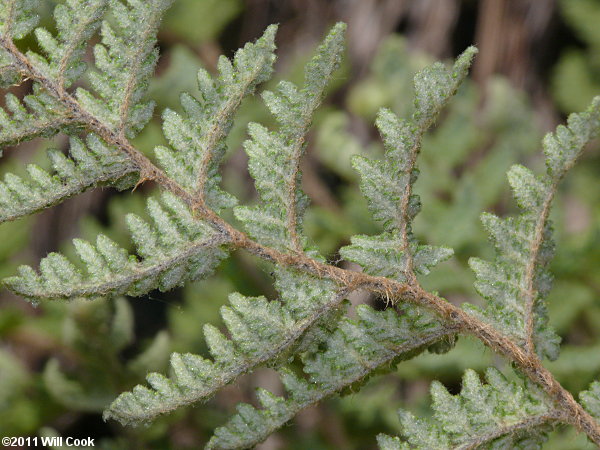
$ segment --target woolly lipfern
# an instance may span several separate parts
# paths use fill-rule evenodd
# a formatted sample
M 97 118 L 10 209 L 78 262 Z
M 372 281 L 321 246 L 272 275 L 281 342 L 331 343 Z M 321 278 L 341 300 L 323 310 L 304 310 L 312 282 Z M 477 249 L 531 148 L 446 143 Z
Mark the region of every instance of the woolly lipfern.
M 99 296 L 127 294 L 137 296 L 145 294 L 154 289 L 169 290 L 188 280 L 193 280 L 212 272 L 214 268 L 227 254 L 220 248 L 225 241 L 204 223 L 194 220 L 191 211 L 181 200 L 166 191 L 160 201 L 152 198 L 148 200 L 148 211 L 153 221 L 152 225 L 134 214 L 127 215 L 127 222 L 141 259 L 127 253 L 104 235 L 99 235 L 95 245 L 79 239 L 74 241 L 75 248 L 86 269 L 84 274 L 61 254 L 52 253 L 40 262 L 40 275 L 27 265 L 19 267 L 19 276 L 6 279 L 5 283 L 16 292 L 29 299 L 57 299 L 94 298 Z
M 445 104 L 456 91 L 467 71 L 476 50 L 471 48 L 458 58 L 453 68 L 449 71 L 439 63 L 420 72 L 415 78 L 415 111 L 411 121 L 402 121 L 389 110 L 383 109 L 378 116 L 377 125 L 383 137 L 386 148 L 386 160 L 371 160 L 358 155 L 352 162 L 361 177 L 361 188 L 368 201 L 374 218 L 382 223 L 386 232 L 374 237 L 356 236 L 352 238 L 352 245 L 339 250 L 342 256 L 361 265 L 367 273 L 393 278 L 403 282 L 415 280 L 415 273 L 427 274 L 432 266 L 450 257 L 453 253 L 451 249 L 418 244 L 412 235 L 411 224 L 420 208 L 419 197 L 411 192 L 418 175 L 416 161 L 424 134 Z
M 264 91 L 263 97 L 267 106 L 280 124 L 280 131 L 270 132 L 260 124 L 250 123 L 249 128 L 250 140 L 244 144 L 249 157 L 249 169 L 256 182 L 256 186 L 262 200 L 260 204 L 254 207 L 238 207 L 235 211 L 237 218 L 243 222 L 251 235 L 260 243 L 284 251 L 300 252 L 304 250 L 305 244 L 301 236 L 302 215 L 307 205 L 307 198 L 301 190 L 300 160 L 305 147 L 305 136 L 308 131 L 314 111 L 319 105 L 328 81 L 338 66 L 343 46 L 345 24 L 337 24 L 329 34 L 315 56 L 307 66 L 305 76 L 305 85 L 300 89 L 290 82 L 280 82 L 277 92 Z
M 600 99 L 596 98 L 588 110 L 583 113 L 570 115 L 567 126 L 559 126 L 556 133 L 549 134 L 544 138 L 547 172 L 544 176 L 537 176 L 524 166 L 516 165 L 508 171 L 508 178 L 519 206 L 525 211 L 521 216 L 501 219 L 491 214 L 483 214 L 482 220 L 491 237 L 497 252 L 496 260 L 492 264 L 477 258 L 470 259 L 470 264 L 477 276 L 476 288 L 489 302 L 485 309 L 470 305 L 465 305 L 466 310 L 502 331 L 526 350 L 551 359 L 557 359 L 560 339 L 548 325 L 544 300 L 551 287 L 551 276 L 547 267 L 553 253 L 554 244 L 551 239 L 551 224 L 548 218 L 552 201 L 558 184 L 567 171 L 574 165 L 586 145 L 598 132 L 600 125 Z
M 24 179 L 8 172 L 5 176 L 4 181 L 0 181 L 0 222 L 9 221 L 51 206 L 69 197 L 82 192 L 92 186 L 109 182 L 117 187 L 125 188 L 130 186 L 133 179 L 126 176 L 136 171 L 130 161 L 112 147 L 108 146 L 94 135 L 88 135 L 86 144 L 74 136 L 70 141 L 70 158 L 59 151 L 54 149 L 48 151 L 48 155 L 55 173 L 50 173 L 33 164 L 28 166 L 29 179 Z
M 218 169 L 225 151 L 225 139 L 231 127 L 234 115 L 244 97 L 252 93 L 258 84 L 270 78 L 275 57 L 273 53 L 275 49 L 274 40 L 277 26 L 270 26 L 256 43 L 247 45 L 236 53 L 232 61 L 224 57 L 219 58 L 218 68 L 220 75 L 215 81 L 205 69 L 198 72 L 198 86 L 202 94 L 200 101 L 185 93 L 181 95 L 181 104 L 185 112 L 184 117 L 169 109 L 165 110 L 163 130 L 174 151 L 164 147 L 157 147 L 155 151 L 158 159 L 168 175 L 176 179 L 183 187 L 201 198 L 206 205 L 217 210 L 234 205 L 236 200 L 219 188 L 220 175 Z
M 100 25 L 107 5 L 107 0 L 71 0 L 64 4 L 58 4 L 54 11 L 55 22 L 58 29 L 58 34 L 56 38 L 44 28 L 36 28 L 35 34 L 38 41 L 47 56 L 46 59 L 30 52 L 27 56 L 36 69 L 54 81 L 61 87 L 68 87 L 72 82 L 80 77 L 85 70 L 86 66 L 82 59 L 87 42 Z
M 281 379 L 287 391 L 287 398 L 278 397 L 263 389 L 257 389 L 257 397 L 262 409 L 256 409 L 246 404 L 237 405 L 238 411 L 225 426 L 218 428 L 209 443 L 207 448 L 246 448 L 262 441 L 271 433 L 282 426 L 299 412 L 333 394 L 360 382 L 375 370 L 414 356 L 441 339 L 451 336 L 455 330 L 443 326 L 427 314 L 411 309 L 400 315 L 391 310 L 379 312 L 362 304 L 357 310 L 358 320 L 342 319 L 334 330 L 325 333 L 315 343 L 315 349 L 305 352 L 302 357 L 304 375 L 299 377 L 291 368 L 280 369 Z
M 149 373 L 146 386 L 137 386 L 119 396 L 103 414 L 128 426 L 150 421 L 162 413 L 208 399 L 243 375 L 265 365 L 277 370 L 287 393 L 282 398 L 260 388 L 257 393 L 259 408 L 245 404 L 209 439 L 208 448 L 241 448 L 259 443 L 305 408 L 336 393 L 357 387 L 371 376 L 428 349 L 448 351 L 459 333 L 472 335 L 511 361 L 517 371 L 508 378 L 489 368 L 484 385 L 474 371 L 466 371 L 461 394 L 453 397 L 437 381 L 432 388 L 435 416 L 430 422 L 402 412 L 403 439 L 379 436 L 381 448 L 528 447 L 540 445 L 554 424 L 570 423 L 600 445 L 598 382 L 580 395 L 580 405 L 541 364 L 540 357 L 557 358 L 559 339 L 548 326 L 544 300 L 551 284 L 547 266 L 552 253 L 548 215 L 557 184 L 599 129 L 600 99 L 544 140 L 548 170 L 541 178 L 520 165 L 512 168 L 508 176 L 523 215 L 503 220 L 489 214 L 483 216 L 497 250 L 494 263 L 471 259 L 486 306 L 458 307 L 421 287 L 420 278 L 454 253 L 448 248 L 419 242 L 412 231 L 413 221 L 422 206 L 414 190 L 418 175 L 417 160 L 425 134 L 463 81 L 477 49 L 470 47 L 448 68 L 439 62 L 416 74 L 414 114 L 403 120 L 388 109 L 380 111 L 376 123 L 386 148 L 382 160 L 357 156 L 352 160 L 374 219 L 384 228 L 380 234 L 354 236 L 338 254 L 362 267 L 362 273 L 327 263 L 305 236 L 302 225 L 309 198 L 302 192 L 301 162 L 313 117 L 342 58 L 345 24 L 335 25 L 307 66 L 302 87 L 283 80 L 274 91 L 263 91 L 262 98 L 279 125 L 274 131 L 254 122 L 248 126 L 249 139 L 244 144 L 258 195 L 257 204 L 236 206 L 236 199 L 221 188 L 219 169 L 226 151 L 226 139 L 242 101 L 272 76 L 276 27 L 269 26 L 262 37 L 238 50 L 231 60 L 221 56 L 215 77 L 202 69 L 198 74 L 199 98 L 181 94 L 182 113 L 167 109 L 162 113 L 163 131 L 169 146 L 155 147 L 156 165 L 130 142 L 153 116 L 154 104 L 145 94 L 158 57 L 156 34 L 170 0 L 68 0 L 55 8 L 56 36 L 41 27 L 34 31 L 43 55 L 23 51 L 14 43 L 35 29 L 35 1 L 9 0 L 0 4 L 0 82 L 5 86 L 31 78 L 33 90 L 21 100 L 9 93 L 0 114 L 0 147 L 61 132 L 70 136 L 69 155 L 50 150 L 51 170 L 29 165 L 27 178 L 7 173 L 0 185 L 0 221 L 12 220 L 48 207 L 97 185 L 127 188 L 152 179 L 161 192 L 147 199 L 147 220 L 129 213 L 126 219 L 136 251 L 132 254 L 102 234 L 93 242 L 73 240 L 79 262 L 53 252 L 41 260 L 38 271 L 25 265 L 3 283 L 15 292 L 32 301 L 145 295 L 156 288 L 164 292 L 210 274 L 232 250 L 243 249 L 265 260 L 275 280 L 277 300 L 233 294 L 220 312 L 227 330 L 206 324 L 203 331 L 211 359 L 188 353 L 172 354 L 169 374 Z M 362 304 L 350 311 L 345 297 L 361 288 L 389 301 L 382 312 Z M 53 361 L 47 368 L 47 380 L 58 394 L 71 386 Z M 83 59 L 88 43 L 99 32 L 101 41 L 93 48 L 94 64 L 89 70 Z M 242 232 L 218 214 L 230 209 L 246 231 Z M 74 395 L 78 409 L 85 409 L 81 395 Z
M 98 70 L 90 73 L 90 81 L 99 98 L 94 96 L 88 91 L 81 88 L 77 90 L 77 98 L 85 111 L 108 125 L 113 132 L 120 134 L 124 133 L 129 137 L 135 135 L 149 120 L 154 108 L 154 102 L 142 100 L 158 57 L 158 51 L 155 47 L 157 30 L 163 13 L 172 4 L 170 0 L 129 1 L 127 5 L 118 0 L 110 0 L 110 11 L 114 17 L 114 23 L 104 20 L 101 27 L 102 42 L 94 47 L 95 64 Z
M 462 389 L 460 395 L 452 396 L 441 383 L 434 383 L 431 388 L 434 412 L 434 420 L 421 420 L 407 412 L 400 412 L 400 418 L 406 439 L 404 442 L 384 435 L 377 436 L 381 450 L 410 449 L 484 448 L 536 448 L 543 442 L 552 425 L 560 421 L 560 414 L 537 387 L 528 382 L 510 381 L 497 370 L 491 368 L 486 371 L 487 384 L 482 384 L 478 374 L 470 369 L 465 373 L 462 382 Z

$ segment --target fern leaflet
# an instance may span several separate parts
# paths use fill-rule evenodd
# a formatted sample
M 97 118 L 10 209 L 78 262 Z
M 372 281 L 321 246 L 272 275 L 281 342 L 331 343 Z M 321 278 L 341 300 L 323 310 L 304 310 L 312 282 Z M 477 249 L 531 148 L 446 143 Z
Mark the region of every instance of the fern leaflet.
M 57 150 L 48 150 L 48 156 L 52 163 L 54 173 L 50 173 L 33 164 L 26 167 L 31 179 L 26 180 L 11 173 L 5 174 L 4 181 L 0 181 L 0 222 L 13 220 L 59 203 L 67 198 L 80 193 L 91 187 L 107 183 L 119 189 L 125 189 L 132 186 L 135 180 L 132 176 L 136 171 L 130 161 L 113 148 L 106 145 L 92 133 L 87 139 L 87 147 L 79 138 L 70 138 L 70 158 Z
M 305 146 L 305 136 L 311 124 L 312 116 L 322 99 L 327 83 L 339 65 L 343 46 L 345 24 L 337 24 L 330 32 L 316 54 L 307 66 L 305 74 L 305 84 L 301 90 L 290 82 L 283 81 L 279 84 L 277 93 L 267 91 L 263 95 L 266 105 L 280 124 L 280 129 L 276 132 L 271 132 L 261 125 L 253 123 L 249 125 L 250 140 L 244 144 L 249 160 L 249 170 L 255 181 L 261 200 L 259 205 L 252 207 L 240 206 L 235 209 L 236 217 L 243 222 L 249 233 L 262 244 L 285 251 L 302 252 L 306 244 L 301 237 L 301 218 L 309 200 L 300 189 L 301 175 L 299 165 Z
M 360 156 L 353 157 L 353 166 L 361 176 L 361 190 L 367 198 L 374 218 L 383 224 L 385 231 L 377 236 L 353 236 L 352 245 L 341 248 L 340 253 L 344 258 L 359 263 L 368 274 L 390 277 L 402 282 L 415 282 L 415 273 L 427 274 L 432 266 L 450 257 L 454 252 L 449 248 L 421 245 L 412 237 L 411 223 L 420 209 L 419 197 L 411 192 L 417 177 L 416 159 L 420 150 L 422 137 L 447 102 L 456 91 L 466 74 L 476 50 L 470 47 L 456 61 L 450 72 L 439 62 L 415 75 L 415 111 L 411 121 L 402 121 L 389 110 L 381 109 L 377 121 L 377 125 L 383 137 L 386 149 L 386 160 L 373 160 Z
M 235 199 L 219 188 L 220 177 L 219 166 L 225 151 L 225 138 L 231 127 L 234 115 L 244 97 L 252 93 L 257 85 L 270 78 L 275 57 L 273 53 L 275 48 L 274 41 L 276 26 L 270 26 L 261 38 L 237 51 L 232 62 L 223 56 L 218 61 L 220 76 L 214 81 L 205 69 L 198 72 L 198 85 L 203 98 L 199 101 L 187 94 L 181 95 L 181 103 L 185 113 L 185 118 L 168 108 L 163 114 L 163 127 L 164 133 L 175 151 L 162 146 L 155 149 L 156 156 L 168 175 L 179 181 L 180 185 L 198 197 L 212 209 L 218 210 L 235 205 Z
M 287 392 L 286 398 L 278 397 L 263 389 L 257 389 L 257 397 L 263 409 L 258 409 L 246 404 L 237 405 L 238 412 L 223 426 L 217 429 L 206 448 L 222 449 L 245 448 L 257 444 L 294 417 L 300 411 L 340 391 L 362 382 L 375 371 L 413 357 L 441 339 L 450 337 L 454 330 L 443 326 L 428 314 L 416 308 L 409 308 L 400 316 L 394 310 L 376 311 L 364 304 L 357 308 L 357 321 L 344 317 L 335 329 L 326 333 L 311 346 L 302 356 L 304 375 L 298 377 L 291 368 L 280 369 L 281 378 Z
M 381 450 L 420 449 L 465 449 L 482 447 L 487 448 L 535 448 L 545 441 L 547 432 L 551 430 L 554 423 L 558 423 L 562 418 L 538 387 L 527 381 L 510 381 L 497 370 L 489 367 L 486 372 L 487 385 L 482 384 L 478 374 L 470 369 L 463 376 L 461 393 L 455 396 L 451 395 L 441 383 L 435 382 L 431 387 L 434 415 L 433 420 L 420 419 L 407 412 L 400 411 L 400 418 L 403 429 L 404 440 L 383 435 L 378 435 L 378 442 Z
M 466 311 L 500 330 L 529 352 L 553 359 L 558 357 L 560 339 L 547 323 L 547 315 L 544 300 L 551 287 L 551 276 L 547 267 L 552 257 L 554 244 L 551 239 L 552 226 L 548 218 L 552 201 L 559 182 L 580 156 L 586 144 L 597 135 L 600 128 L 600 97 L 596 97 L 587 111 L 579 114 L 573 114 L 569 117 L 567 126 L 559 126 L 555 133 L 548 134 L 544 140 L 544 151 L 546 155 L 547 174 L 537 177 L 527 168 L 516 164 L 508 171 L 508 178 L 518 204 L 525 211 L 520 216 L 502 219 L 487 213 L 482 215 L 482 221 L 490 234 L 496 250 L 496 260 L 492 263 L 476 258 L 470 259 L 470 265 L 477 277 L 476 289 L 488 302 L 485 308 L 467 304 L 463 305 Z
M 82 298 L 95 298 L 101 296 L 115 296 L 123 294 L 138 296 L 145 294 L 154 289 L 169 290 L 189 280 L 194 280 L 211 273 L 218 264 L 227 254 L 222 247 L 227 241 L 206 224 L 195 219 L 187 206 L 176 196 L 166 192 L 161 195 L 161 201 L 152 198 L 148 199 L 148 212 L 153 222 L 153 226 L 134 214 L 127 215 L 127 222 L 140 258 L 129 254 L 104 235 L 99 235 L 95 246 L 86 241 L 75 239 L 75 248 L 86 269 L 85 274 L 65 257 L 57 253 L 51 253 L 41 261 L 39 275 L 30 266 L 20 266 L 19 275 L 4 280 L 6 285 L 31 301 Z

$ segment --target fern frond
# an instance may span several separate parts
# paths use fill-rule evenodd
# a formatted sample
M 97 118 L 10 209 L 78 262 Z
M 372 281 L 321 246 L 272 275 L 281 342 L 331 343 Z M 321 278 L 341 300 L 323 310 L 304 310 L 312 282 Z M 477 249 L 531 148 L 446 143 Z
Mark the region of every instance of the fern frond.
M 39 16 L 34 12 L 38 6 L 38 0 L 5 0 L 0 5 L 0 39 L 3 43 L 14 39 L 16 40 L 21 39 L 27 35 L 38 24 Z
M 98 28 L 105 9 L 107 0 L 70 0 L 65 4 L 58 4 L 53 12 L 58 32 L 56 38 L 44 28 L 35 29 L 36 37 L 47 58 L 31 51 L 26 54 L 28 64 L 49 80 L 55 83 L 55 89 L 62 89 L 68 86 L 82 74 L 85 69 L 85 64 L 82 60 L 86 43 Z M 75 118 L 56 97 L 55 93 L 50 93 L 37 82 L 33 86 L 33 93 L 24 97 L 23 104 L 10 94 L 6 96 L 7 111 L 0 109 L 0 148 L 8 145 L 12 145 L 41 136 L 49 137 L 60 131 L 69 132 L 68 125 L 75 123 Z M 18 69 L 23 61 L 15 61 L 14 56 L 5 50 L 0 51 L 0 75 L 3 85 L 19 82 Z M 3 8 L 13 8 L 25 8 L 21 14 L 26 23 L 33 20 L 30 1 L 23 2 L 11 2 Z M 2 35 L 2 46 L 12 45 L 10 35 Z M 32 26 L 28 25 L 18 35 L 29 32 Z
M 352 245 L 341 248 L 340 253 L 345 259 L 359 263 L 368 274 L 388 276 L 402 282 L 413 282 L 416 273 L 428 273 L 429 268 L 450 257 L 454 252 L 449 248 L 420 245 L 412 236 L 411 223 L 420 209 L 420 199 L 411 191 L 419 173 L 416 164 L 423 136 L 444 106 L 455 93 L 466 74 L 476 51 L 472 46 L 458 58 L 450 71 L 438 62 L 415 75 L 415 111 L 410 121 L 401 120 L 389 110 L 381 109 L 376 122 L 384 141 L 386 151 L 384 160 L 373 160 L 360 156 L 354 157 L 352 161 L 361 178 L 361 190 L 368 200 L 374 218 L 382 224 L 385 232 L 377 236 L 355 236 L 351 238 Z
M 62 254 L 52 253 L 41 261 L 39 275 L 30 266 L 20 266 L 18 275 L 5 280 L 5 284 L 15 292 L 32 301 L 61 299 L 90 298 L 122 295 L 139 296 L 157 288 L 163 291 L 169 290 L 189 280 L 194 280 L 211 273 L 226 254 L 222 247 L 227 241 L 207 225 L 195 219 L 187 206 L 173 194 L 166 192 L 161 195 L 161 201 L 152 198 L 148 199 L 148 212 L 153 221 L 153 226 L 134 214 L 127 215 L 127 222 L 140 258 L 130 255 L 104 235 L 99 235 L 95 246 L 88 242 L 78 239 L 74 240 L 75 249 L 86 267 L 86 274 L 82 272 Z
M 290 271 L 279 270 L 280 287 L 285 284 L 281 300 L 268 302 L 264 297 L 251 298 L 236 294 L 230 295 L 230 306 L 222 307 L 221 312 L 231 338 L 227 338 L 214 326 L 205 324 L 204 333 L 213 361 L 191 354 L 171 354 L 171 379 L 155 372 L 147 376 L 147 380 L 152 389 L 137 385 L 132 391 L 120 395 L 104 413 L 105 419 L 114 418 L 125 424 L 136 424 L 147 421 L 181 406 L 206 400 L 241 375 L 260 365 L 276 360 L 301 338 L 303 334 L 325 310 L 339 304 L 343 296 L 336 292 L 333 283 Z
M 181 94 L 181 104 L 185 112 L 185 117 L 167 108 L 163 114 L 163 131 L 174 151 L 164 147 L 158 147 L 155 151 L 158 159 L 168 175 L 178 180 L 180 185 L 195 195 L 212 209 L 217 211 L 235 204 L 235 199 L 219 188 L 220 176 L 218 169 L 226 149 L 225 139 L 232 125 L 234 116 L 243 99 L 252 93 L 257 85 L 269 79 L 273 70 L 276 26 L 270 26 L 256 43 L 249 43 L 243 48 L 237 51 L 232 62 L 222 55 L 218 64 L 220 76 L 213 80 L 206 70 L 200 70 L 198 74 L 198 85 L 203 98 L 199 101 L 188 94 Z
M 440 382 L 434 382 L 431 387 L 434 417 L 430 419 L 420 419 L 405 411 L 399 411 L 403 432 L 403 440 L 379 434 L 378 442 L 381 449 L 389 450 L 402 449 L 439 449 L 502 448 L 539 448 L 554 424 L 563 420 L 562 416 L 539 388 L 529 381 L 518 382 L 510 381 L 496 369 L 490 367 L 486 372 L 487 385 L 482 384 L 478 374 L 470 369 L 463 376 L 461 394 L 452 396 Z
M 90 81 L 99 99 L 83 88 L 77 89 L 77 99 L 83 108 L 110 128 L 113 132 L 131 137 L 138 133 L 151 117 L 155 102 L 143 101 L 143 97 L 147 90 L 148 82 L 158 59 L 158 51 L 155 46 L 158 27 L 162 16 L 173 0 L 127 0 L 126 4 L 119 0 L 110 0 L 108 11 L 114 19 L 114 24 L 105 19 L 101 25 L 102 42 L 94 47 L 95 64 L 98 69 L 90 74 Z
M 439 322 L 417 308 L 408 308 L 402 316 L 392 309 L 377 311 L 366 305 L 360 305 L 357 309 L 357 320 L 343 318 L 333 332 L 328 334 L 315 346 L 315 350 L 306 352 L 303 357 L 303 368 L 306 378 L 297 376 L 289 369 L 280 370 L 282 380 L 287 392 L 286 398 L 278 397 L 263 389 L 257 390 L 257 396 L 262 408 L 258 409 L 246 404 L 237 405 L 238 412 L 226 424 L 216 430 L 207 447 L 213 449 L 227 449 L 252 447 L 289 421 L 300 411 L 334 394 L 362 381 L 378 369 L 415 356 L 432 344 L 452 334 L 453 330 L 443 327 Z
M 330 32 L 306 68 L 304 86 L 300 89 L 292 83 L 283 81 L 279 84 L 277 92 L 266 91 L 263 95 L 265 103 L 280 125 L 279 131 L 270 131 L 257 123 L 249 124 L 250 139 L 243 144 L 249 157 L 249 170 L 254 179 L 261 201 L 259 205 L 252 207 L 240 206 L 235 209 L 236 217 L 243 222 L 250 235 L 262 244 L 283 251 L 302 252 L 306 244 L 302 236 L 302 215 L 309 201 L 301 189 L 300 159 L 305 150 L 305 136 L 309 129 L 314 112 L 321 102 L 328 82 L 339 65 L 343 48 L 345 24 L 338 23 Z
M 590 385 L 590 389 L 582 392 L 579 395 L 581 402 L 586 410 L 600 423 L 600 381 L 595 381 Z
M 27 56 L 32 65 L 47 77 L 56 82 L 59 87 L 64 88 L 70 86 L 86 70 L 86 65 L 82 60 L 85 50 L 85 45 L 98 28 L 105 13 L 108 0 L 69 0 L 64 4 L 58 4 L 54 10 L 54 17 L 59 35 L 55 37 L 44 28 L 36 28 L 35 34 L 39 44 L 47 56 L 47 60 L 34 52 L 28 52 Z
M 135 180 L 126 176 L 136 171 L 128 159 L 105 144 L 94 135 L 89 135 L 87 139 L 87 147 L 79 138 L 70 138 L 70 158 L 57 150 L 49 150 L 48 155 L 51 161 L 54 172 L 50 173 L 33 164 L 26 167 L 31 179 L 23 179 L 11 173 L 5 174 L 4 181 L 0 181 L 0 222 L 10 221 L 57 204 L 70 197 L 102 183 L 109 183 L 118 188 L 124 189 L 131 186 Z
M 470 265 L 477 277 L 476 289 L 488 302 L 485 308 L 464 304 L 465 310 L 504 333 L 529 352 L 555 360 L 558 356 L 560 339 L 549 326 L 544 300 L 551 286 L 552 277 L 548 269 L 548 265 L 553 255 L 552 226 L 548 218 L 551 206 L 558 184 L 567 171 L 574 165 L 587 143 L 600 133 L 600 97 L 596 97 L 588 110 L 579 114 L 573 114 L 569 117 L 567 126 L 560 125 L 555 132 L 548 134 L 544 139 L 547 173 L 537 177 L 528 169 L 519 165 L 513 166 L 508 173 L 508 178 L 518 204 L 524 212 L 519 216 L 502 219 L 490 214 L 482 214 L 482 222 L 490 234 L 496 250 L 496 258 L 492 263 L 476 258 L 470 259 Z
M 34 83 L 32 94 L 25 96 L 22 101 L 10 93 L 5 96 L 5 109 L 0 108 L 0 152 L 3 147 L 17 144 L 39 137 L 50 137 L 60 131 L 67 131 L 69 125 L 73 123 L 73 119 L 65 108 L 52 96 L 43 90 L 39 84 Z

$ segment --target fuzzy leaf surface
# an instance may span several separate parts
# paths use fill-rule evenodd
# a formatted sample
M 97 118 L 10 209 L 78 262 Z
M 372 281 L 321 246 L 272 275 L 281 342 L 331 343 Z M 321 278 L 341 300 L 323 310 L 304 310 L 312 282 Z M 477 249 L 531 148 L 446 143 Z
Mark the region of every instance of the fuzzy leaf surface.
M 357 320 L 343 318 L 334 329 L 323 334 L 317 342 L 302 354 L 303 375 L 299 377 L 289 366 L 279 370 L 286 392 L 286 397 L 279 397 L 261 388 L 256 391 L 261 408 L 257 409 L 247 404 L 239 404 L 235 415 L 223 426 L 217 429 L 207 445 L 208 449 L 230 449 L 251 447 L 261 442 L 295 416 L 300 411 L 326 398 L 365 380 L 376 370 L 415 356 L 432 344 L 452 334 L 452 330 L 445 328 L 430 315 L 416 308 L 408 308 L 401 316 L 393 310 L 377 311 L 366 305 L 360 305 L 357 309 Z
M 482 383 L 478 374 L 472 370 L 467 370 L 463 375 L 461 394 L 451 395 L 441 383 L 434 382 L 431 387 L 433 419 L 421 419 L 406 411 L 398 412 L 403 430 L 401 439 L 383 435 L 378 435 L 378 442 L 381 449 L 385 450 L 408 449 L 448 449 L 487 448 L 491 449 L 512 448 L 518 449 L 539 448 L 545 440 L 554 423 L 560 421 L 560 414 L 553 409 L 552 403 L 538 387 L 529 381 L 511 381 L 495 368 L 488 368 L 485 376 L 487 384 Z
M 9 173 L 4 176 L 4 180 L 0 182 L 0 223 L 18 218 L 44 209 L 59 203 L 72 196 L 99 185 L 108 183 L 123 190 L 133 184 L 134 179 L 128 175 L 135 173 L 135 169 L 127 159 L 113 148 L 106 145 L 94 135 L 89 135 L 86 144 L 78 138 L 70 138 L 70 158 L 57 150 L 48 150 L 48 156 L 52 163 L 53 173 L 46 171 L 37 166 L 32 164 L 27 167 L 30 177 L 25 179 Z
M 476 52 L 472 46 L 460 56 L 450 70 L 438 62 L 418 73 L 414 78 L 415 94 L 415 112 L 410 120 L 402 120 L 389 110 L 385 109 L 380 110 L 376 123 L 385 144 L 385 160 L 374 160 L 361 156 L 355 156 L 352 162 L 361 179 L 360 187 L 367 200 L 374 219 L 382 224 L 385 232 L 377 236 L 355 236 L 351 238 L 351 245 L 342 248 L 339 253 L 346 259 L 361 265 L 366 273 L 393 278 L 401 282 L 413 281 L 415 274 L 427 274 L 429 269 L 452 255 L 453 251 L 448 248 L 420 245 L 412 234 L 412 221 L 421 208 L 419 197 L 411 192 L 418 175 L 416 163 L 423 136 L 441 110 L 454 94 L 464 78 Z
M 106 10 L 108 0 L 68 0 L 67 2 L 57 5 L 54 10 L 54 17 L 58 33 L 56 37 L 44 28 L 36 28 L 35 33 L 38 43 L 45 53 L 46 58 L 33 52 L 28 52 L 27 56 L 35 68 L 62 87 L 68 87 L 84 73 L 86 66 L 83 57 L 85 52 L 86 44 L 99 27 Z
M 206 359 L 197 355 L 173 353 L 171 357 L 171 378 L 155 373 L 148 375 L 147 380 L 151 388 L 138 385 L 132 391 L 120 395 L 104 413 L 104 418 L 114 418 L 125 424 L 140 424 L 184 405 L 209 399 L 218 391 L 241 375 L 260 365 L 275 362 L 293 346 L 322 313 L 324 309 L 331 308 L 340 303 L 341 298 L 334 288 L 333 283 L 289 270 L 277 270 L 277 289 L 282 293 L 281 300 L 269 301 L 262 297 L 251 298 L 235 293 L 229 297 L 230 304 L 220 309 L 230 338 L 211 325 L 204 325 L 204 334 L 213 360 Z
M 518 204 L 523 211 L 521 215 L 502 219 L 490 213 L 482 214 L 482 221 L 491 238 L 496 254 L 494 262 L 472 257 L 469 263 L 477 278 L 475 286 L 480 295 L 488 301 L 484 308 L 464 303 L 465 310 L 501 331 L 527 350 L 534 351 L 540 356 L 553 360 L 558 357 L 560 338 L 548 324 L 545 299 L 552 285 L 552 276 L 548 268 L 554 252 L 554 243 L 552 239 L 552 224 L 548 218 L 551 204 L 559 182 L 580 156 L 586 144 L 600 132 L 600 97 L 596 97 L 586 112 L 571 115 L 566 126 L 560 125 L 554 133 L 550 133 L 543 139 L 547 170 L 543 176 L 535 176 L 532 171 L 520 165 L 513 166 L 508 173 L 508 179 Z
M 101 24 L 101 43 L 94 47 L 95 66 L 97 70 L 90 73 L 90 82 L 97 96 L 82 88 L 76 89 L 77 99 L 83 108 L 116 133 L 122 133 L 129 137 L 135 136 L 150 119 L 154 108 L 154 102 L 144 100 L 149 78 L 153 73 L 158 57 L 158 50 L 156 46 L 156 37 L 161 18 L 173 0 L 130 0 L 124 3 L 120 0 L 109 0 L 108 12 L 112 20 L 104 19 Z
M 225 139 L 232 126 L 234 116 L 244 98 L 253 93 L 257 85 L 269 79 L 273 70 L 276 26 L 269 26 L 261 38 L 237 51 L 232 61 L 223 56 L 218 61 L 219 76 L 214 80 L 204 68 L 198 72 L 198 85 L 202 95 L 202 99 L 196 99 L 188 94 L 181 94 L 181 104 L 184 111 L 183 115 L 169 109 L 163 112 L 163 130 L 172 148 L 160 147 L 155 149 L 156 156 L 168 175 L 178 180 L 180 184 L 190 192 L 194 192 L 210 207 L 217 211 L 235 205 L 235 199 L 220 189 L 219 185 L 220 179 L 219 167 L 226 150 Z
M 13 94 L 5 94 L 5 107 L 0 109 L 0 151 L 4 147 L 31 140 L 37 137 L 51 137 L 60 131 L 68 131 L 69 127 L 73 121 L 66 110 L 55 98 L 44 91 L 38 83 L 33 84 L 33 93 L 20 100 Z
M 259 205 L 251 207 L 241 206 L 235 209 L 236 217 L 243 222 L 250 235 L 262 244 L 287 252 L 302 252 L 307 244 L 302 236 L 302 217 L 308 203 L 308 199 L 301 189 L 301 180 L 300 161 L 305 149 L 305 136 L 310 127 L 314 112 L 322 100 L 328 82 L 339 65 L 343 49 L 345 24 L 338 23 L 334 26 L 305 69 L 305 82 L 303 87 L 299 88 L 291 82 L 281 81 L 276 92 L 267 91 L 262 95 L 265 103 L 280 125 L 278 131 L 271 131 L 260 125 L 252 122 L 249 126 L 250 139 L 243 144 L 249 159 L 249 169 L 255 183 L 260 199 Z
M 127 222 L 139 257 L 129 254 L 106 236 L 99 235 L 95 244 L 79 239 L 74 240 L 75 248 L 85 267 L 85 273 L 60 253 L 52 253 L 40 261 L 40 273 L 28 266 L 22 266 L 18 269 L 19 275 L 3 280 L 12 291 L 32 301 L 83 298 L 92 298 L 121 295 L 140 296 L 156 288 L 167 291 L 189 280 L 196 280 L 211 273 L 227 254 L 223 247 L 226 241 L 206 224 L 195 219 L 187 206 L 174 195 L 164 192 L 159 200 L 150 197 L 147 203 L 148 212 L 152 220 L 151 224 L 133 214 L 127 215 Z

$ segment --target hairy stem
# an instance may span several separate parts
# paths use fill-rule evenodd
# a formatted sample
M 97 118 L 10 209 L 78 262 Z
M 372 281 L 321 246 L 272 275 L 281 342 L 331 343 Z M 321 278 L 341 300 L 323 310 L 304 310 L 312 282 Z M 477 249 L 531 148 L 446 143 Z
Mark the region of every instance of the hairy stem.
M 38 82 L 51 94 L 57 98 L 69 111 L 75 123 L 79 123 L 102 138 L 107 144 L 116 146 L 128 156 L 140 172 L 140 183 L 147 180 L 153 180 L 185 200 L 191 206 L 195 205 L 193 199 L 180 185 L 170 178 L 160 169 L 156 166 L 142 153 L 131 145 L 127 139 L 121 134 L 116 132 L 82 107 L 76 99 L 58 83 L 46 77 L 35 68 L 29 61 L 16 47 L 10 39 L 0 35 L 0 45 L 12 56 L 15 67 L 25 76 Z

